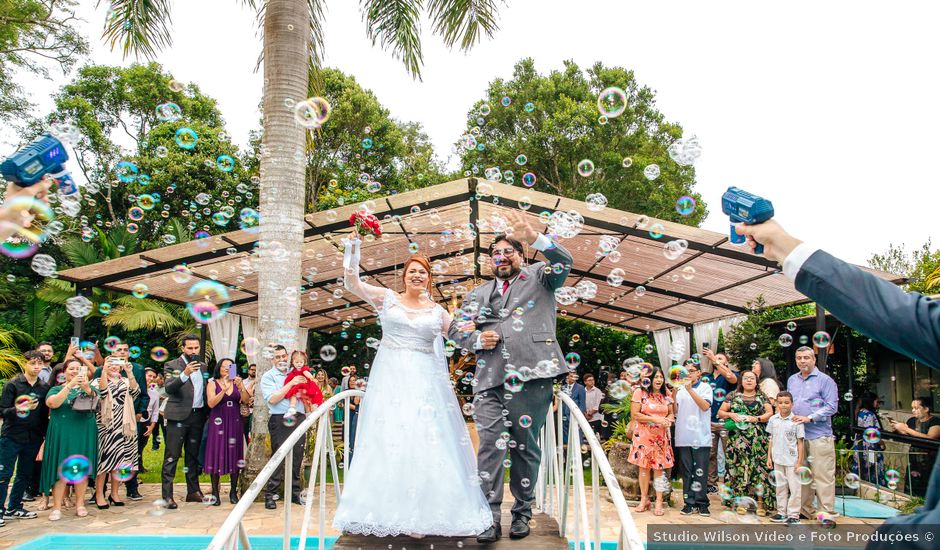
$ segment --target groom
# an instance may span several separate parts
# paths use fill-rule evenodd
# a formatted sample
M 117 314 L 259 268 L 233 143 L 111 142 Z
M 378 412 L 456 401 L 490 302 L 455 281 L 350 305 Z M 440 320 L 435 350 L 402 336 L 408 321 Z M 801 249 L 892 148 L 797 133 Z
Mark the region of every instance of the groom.
M 510 489 L 514 497 L 510 538 L 518 539 L 528 535 L 541 454 L 538 445 L 538 435 L 552 400 L 552 383 L 555 376 L 567 372 L 568 368 L 556 338 L 556 315 L 554 291 L 564 284 L 573 261 L 569 252 L 546 236 L 535 231 L 522 213 L 513 211 L 510 216 L 513 226 L 512 236 L 497 235 L 490 248 L 491 265 L 495 278 L 469 292 L 463 304 L 464 319 L 455 318 L 449 329 L 449 337 L 476 354 L 477 362 L 474 396 L 474 418 L 479 436 L 478 467 L 482 488 L 490 505 L 494 524 L 477 537 L 479 543 L 494 543 L 501 535 L 500 517 L 504 486 L 504 463 L 508 447 L 510 460 Z M 543 253 L 548 261 L 523 267 L 524 249 L 522 242 Z M 500 436 L 508 431 L 509 441 Z

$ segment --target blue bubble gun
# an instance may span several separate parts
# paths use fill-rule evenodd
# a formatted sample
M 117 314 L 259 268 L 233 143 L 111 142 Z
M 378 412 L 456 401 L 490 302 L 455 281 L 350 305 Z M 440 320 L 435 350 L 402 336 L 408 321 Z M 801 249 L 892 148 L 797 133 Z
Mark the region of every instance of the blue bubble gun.
M 772 218 L 774 214 L 773 206 L 770 201 L 732 186 L 722 196 L 722 212 L 729 216 L 731 222 L 730 231 L 730 243 L 741 245 L 746 241 L 746 237 L 737 233 L 735 229 L 735 224 L 742 223 L 753 225 L 762 223 Z M 755 254 L 762 255 L 764 247 L 758 243 L 755 250 Z
M 49 175 L 55 180 L 59 187 L 60 192 L 65 195 L 72 195 L 78 192 L 78 187 L 63 165 L 68 159 L 68 154 L 63 144 L 56 138 L 48 134 L 44 134 L 0 163 L 0 174 L 7 180 L 21 187 L 29 187 L 41 181 L 44 176 Z

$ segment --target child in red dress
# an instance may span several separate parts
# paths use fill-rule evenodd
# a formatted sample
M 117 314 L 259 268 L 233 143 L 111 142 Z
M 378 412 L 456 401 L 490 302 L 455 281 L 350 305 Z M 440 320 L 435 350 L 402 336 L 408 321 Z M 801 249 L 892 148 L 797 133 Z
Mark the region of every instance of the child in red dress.
M 307 415 L 323 402 L 323 396 L 316 382 L 315 376 L 307 365 L 307 357 L 305 353 L 298 350 L 291 353 L 291 369 L 286 376 L 285 385 L 289 384 L 296 377 L 306 377 L 306 382 L 293 387 L 288 392 L 285 397 L 290 399 L 290 406 L 285 416 L 292 417 L 296 415 L 298 397 L 303 404 Z

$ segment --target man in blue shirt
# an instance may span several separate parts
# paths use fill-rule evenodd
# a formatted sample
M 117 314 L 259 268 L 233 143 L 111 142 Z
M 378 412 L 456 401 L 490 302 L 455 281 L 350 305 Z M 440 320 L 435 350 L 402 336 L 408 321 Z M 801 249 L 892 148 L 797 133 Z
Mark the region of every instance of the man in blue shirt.
M 724 468 L 719 472 L 718 462 L 719 444 L 724 449 L 727 445 L 727 431 L 724 426 L 724 422 L 720 421 L 717 414 L 724 400 L 724 396 L 735 389 L 738 382 L 737 376 L 738 372 L 730 363 L 727 355 L 723 352 L 715 353 L 709 348 L 704 348 L 703 353 L 713 365 L 713 400 L 711 406 L 711 431 L 713 435 L 713 443 L 710 450 L 708 480 L 708 494 L 718 493 L 718 483 L 719 473 L 724 474 Z
M 305 383 L 306 379 L 302 376 L 294 377 L 289 385 L 284 384 L 290 367 L 288 352 L 284 346 L 276 345 L 274 349 L 273 368 L 264 373 L 259 382 L 262 397 L 267 404 L 270 413 L 268 427 L 273 453 L 283 444 L 303 421 L 304 412 L 302 406 L 293 417 L 285 419 L 290 403 L 285 397 L 286 393 L 295 386 Z M 303 505 L 301 495 L 300 470 L 302 463 L 305 440 L 302 436 L 292 448 L 292 503 Z M 276 496 L 283 482 L 285 473 L 282 465 L 270 477 L 265 490 L 265 509 L 276 509 Z

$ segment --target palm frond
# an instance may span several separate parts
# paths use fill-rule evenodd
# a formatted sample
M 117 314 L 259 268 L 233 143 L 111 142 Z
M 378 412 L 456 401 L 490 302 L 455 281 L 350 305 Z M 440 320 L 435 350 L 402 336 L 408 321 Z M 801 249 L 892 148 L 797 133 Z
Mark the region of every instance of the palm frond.
M 52 308 L 47 314 L 40 337 L 41 340 L 47 340 L 59 333 L 72 321 L 71 316 L 62 308 Z
M 929 291 L 939 286 L 940 286 L 940 265 L 936 269 L 927 276 L 925 283 L 925 290 Z
M 413 76 L 421 80 L 421 66 L 423 62 L 420 40 L 420 11 L 422 7 L 422 0 L 362 0 L 361 5 L 364 11 L 363 18 L 367 25 L 367 35 L 374 45 L 378 42 L 382 49 L 390 49 L 393 57 L 402 61 L 407 71 Z
M 164 234 L 172 235 L 176 238 L 175 243 L 182 243 L 191 241 L 193 237 L 192 231 L 183 223 L 181 219 L 173 217 L 169 219 L 164 227 Z
M 169 46 L 172 42 L 170 31 L 171 21 L 169 0 L 110 0 L 110 16 L 106 22 L 102 37 L 113 49 L 119 44 L 125 57 L 132 53 L 136 58 L 142 56 L 152 59 L 156 56 L 156 52 Z M 98 6 L 104 1 L 98 0 Z
M 102 320 L 107 327 L 120 327 L 128 331 L 145 330 L 161 330 L 166 334 L 183 326 L 177 307 L 154 300 L 129 296 L 121 296 L 115 300 L 117 306 Z
M 73 284 L 59 279 L 46 279 L 43 285 L 37 289 L 36 296 L 40 299 L 48 303 L 55 304 L 65 304 L 66 300 L 76 295 Z
M 0 347 L 0 378 L 11 378 L 20 372 L 26 361 L 21 352 L 15 348 L 10 348 Z
M 79 267 L 93 264 L 98 262 L 103 259 L 99 251 L 91 244 L 87 243 L 76 237 L 71 237 L 64 240 L 60 245 L 60 249 L 73 267 Z
M 428 7 L 434 33 L 440 35 L 448 47 L 452 47 L 459 42 L 461 50 L 467 51 L 478 42 L 484 33 L 489 39 L 498 29 L 496 18 L 498 9 L 496 0 L 430 0 Z

